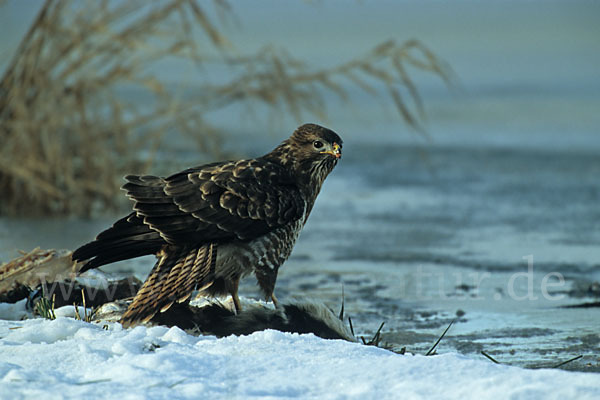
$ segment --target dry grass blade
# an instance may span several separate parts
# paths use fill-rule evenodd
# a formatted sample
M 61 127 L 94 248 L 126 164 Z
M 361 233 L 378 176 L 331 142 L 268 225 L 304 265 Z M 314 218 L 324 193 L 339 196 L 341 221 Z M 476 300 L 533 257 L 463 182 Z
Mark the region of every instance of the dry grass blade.
M 390 87 L 389 90 L 390 95 L 396 105 L 397 108 L 403 118 L 412 126 L 420 131 L 424 132 L 419 123 L 412 114 L 408 108 L 401 95 L 399 91 L 392 87 Z
M 572 358 L 557 364 L 550 367 L 551 368 L 559 368 L 567 364 L 580 359 L 584 356 L 583 355 L 579 355 L 577 356 Z
M 81 291 L 82 301 L 83 312 L 83 316 L 79 313 L 79 309 L 78 305 L 74 302 L 73 305 L 74 309 L 75 317 L 76 320 L 80 320 L 86 322 L 92 322 L 94 312 L 93 308 L 89 314 L 86 306 L 86 302 L 85 291 L 82 287 Z
M 423 102 L 419 93 L 415 85 L 410 78 L 402 62 L 401 55 L 397 54 L 393 59 L 393 64 L 397 71 L 402 82 L 409 92 L 411 97 L 415 104 L 418 114 L 421 119 L 425 119 L 425 110 Z
M 402 51 L 402 58 L 408 63 L 419 69 L 432 72 L 444 80 L 450 86 L 456 79 L 455 75 L 451 68 L 446 63 L 440 59 L 430 50 L 418 40 L 413 39 L 405 42 Z M 410 51 L 414 49 L 422 56 L 426 59 L 423 60 L 418 58 L 418 55 L 413 55 Z
M 500 362 L 495 359 L 490 355 L 484 351 L 482 349 L 481 354 L 484 356 L 494 363 L 497 364 L 501 364 Z
M 559 368 L 567 364 L 580 359 L 583 358 L 583 355 L 579 355 L 577 356 L 561 362 L 560 363 L 549 366 L 535 366 L 532 368 Z M 502 364 L 486 352 L 481 350 L 481 354 L 487 358 L 491 361 L 496 364 Z
M 344 291 L 344 287 L 342 284 L 342 299 L 341 308 L 338 317 L 340 321 L 343 321 L 344 315 L 344 310 L 345 298 Z
M 435 355 L 435 349 L 436 349 L 438 345 L 445 336 L 448 331 L 455 321 L 456 320 L 452 320 L 448 326 L 434 344 L 425 355 L 428 356 Z
M 86 305 L 86 301 L 85 292 L 83 288 L 81 290 L 83 309 L 84 307 L 84 321 L 89 322 L 91 321 L 91 318 L 93 313 L 88 314 L 87 308 Z
M 386 322 L 382 322 L 372 339 L 370 340 L 369 344 L 373 344 L 372 345 L 378 346 L 381 340 L 381 331 L 385 323 Z
M 367 341 L 363 336 L 360 337 L 362 342 L 364 345 L 379 346 L 381 339 L 381 331 L 385 323 L 386 322 L 382 322 L 378 329 L 371 339 Z
M 79 313 L 78 307 L 76 303 L 73 303 L 73 306 L 75 315 L 75 319 L 78 320 L 82 320 L 81 315 Z
M 348 319 L 350 330 L 353 336 L 356 336 L 354 330 L 352 320 L 350 317 Z
M 201 24 L 204 29 L 208 34 L 213 43 L 214 44 L 221 47 L 229 45 L 228 41 L 210 21 L 202 10 L 194 0 L 188 0 L 188 3 L 195 16 L 197 21 Z
M 51 301 L 43 295 L 36 304 L 35 309 L 37 314 L 41 316 L 46 319 L 55 320 L 56 318 L 54 307 L 55 302 L 55 298 L 54 294 Z

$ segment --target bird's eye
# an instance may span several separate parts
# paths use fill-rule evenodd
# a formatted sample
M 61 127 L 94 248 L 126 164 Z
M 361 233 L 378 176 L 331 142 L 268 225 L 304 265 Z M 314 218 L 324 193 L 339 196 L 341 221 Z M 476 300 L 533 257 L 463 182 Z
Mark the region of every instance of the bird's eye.
M 317 140 L 313 142 L 313 146 L 317 149 L 319 149 L 323 147 L 323 143 L 321 141 Z

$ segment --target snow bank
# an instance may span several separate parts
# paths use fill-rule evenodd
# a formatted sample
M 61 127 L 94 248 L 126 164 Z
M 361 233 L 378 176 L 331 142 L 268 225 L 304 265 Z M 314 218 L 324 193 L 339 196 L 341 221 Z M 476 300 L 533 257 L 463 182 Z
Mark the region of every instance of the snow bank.
M 104 327 L 67 318 L 53 320 L 0 321 L 0 399 L 34 398 L 116 398 L 123 399 L 166 398 L 244 398 L 358 398 L 362 399 L 411 398 L 477 399 L 488 398 L 548 399 L 561 398 L 600 399 L 600 378 L 598 374 L 569 372 L 558 370 L 526 370 L 514 367 L 496 365 L 484 360 L 474 360 L 455 354 L 446 354 L 432 357 L 399 355 L 377 348 L 342 341 L 324 340 L 311 335 L 288 334 L 275 331 L 264 331 L 241 337 L 232 336 L 221 339 L 191 336 L 177 328 L 141 327 L 125 330 L 113 323 Z

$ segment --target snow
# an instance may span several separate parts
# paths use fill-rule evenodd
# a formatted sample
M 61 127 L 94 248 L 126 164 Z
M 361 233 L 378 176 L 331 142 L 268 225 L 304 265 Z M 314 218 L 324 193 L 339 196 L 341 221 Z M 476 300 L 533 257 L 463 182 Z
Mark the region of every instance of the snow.
M 23 299 L 15 303 L 0 303 L 0 319 L 14 320 L 18 320 L 23 319 L 31 315 L 29 311 L 26 308 L 27 299 Z
M 380 348 L 336 340 L 324 340 L 312 335 L 291 334 L 268 330 L 245 336 L 231 336 L 220 339 L 209 336 L 200 337 L 192 336 L 177 328 L 139 326 L 132 329 L 123 329 L 118 323 L 92 324 L 60 316 L 55 320 L 33 319 L 22 321 L 0 320 L 0 399 L 34 398 L 105 398 L 134 399 L 157 398 L 181 399 L 188 398 L 302 398 L 336 399 L 340 398 L 379 399 L 405 398 L 483 399 L 487 398 L 544 399 L 563 398 L 600 399 L 600 380 L 598 374 L 550 370 L 530 370 L 494 364 L 486 360 L 475 360 L 453 353 L 429 357 L 418 355 L 399 355 Z

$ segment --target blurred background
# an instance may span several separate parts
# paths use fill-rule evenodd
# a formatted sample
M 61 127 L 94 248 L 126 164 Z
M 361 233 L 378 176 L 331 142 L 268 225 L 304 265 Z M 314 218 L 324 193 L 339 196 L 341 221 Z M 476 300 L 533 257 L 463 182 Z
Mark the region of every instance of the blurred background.
M 280 273 L 276 292 L 281 301 L 303 295 L 339 308 L 344 289 L 345 307 L 359 332 L 367 334 L 385 320 L 384 341 L 415 351 L 426 349 L 452 319 L 459 317 L 438 352 L 453 350 L 475 355 L 483 349 L 501 361 L 534 367 L 581 354 L 585 357 L 568 368 L 599 371 L 599 307 L 578 307 L 598 302 L 600 273 L 600 67 L 600 3 L 593 1 L 379 1 L 330 1 L 197 2 L 83 2 L 3 1 L 0 6 L 0 159 L 0 262 L 16 257 L 18 248 L 75 248 L 94 237 L 129 206 L 119 190 L 121 175 L 133 172 L 163 174 L 216 159 L 257 156 L 268 152 L 303 122 L 316 122 L 335 130 L 344 140 L 344 157 L 327 181 L 293 254 Z M 154 262 L 150 257 L 105 269 L 145 277 Z M 254 282 L 247 278 L 243 294 L 256 297 Z M 52 24 L 39 23 L 43 7 Z

